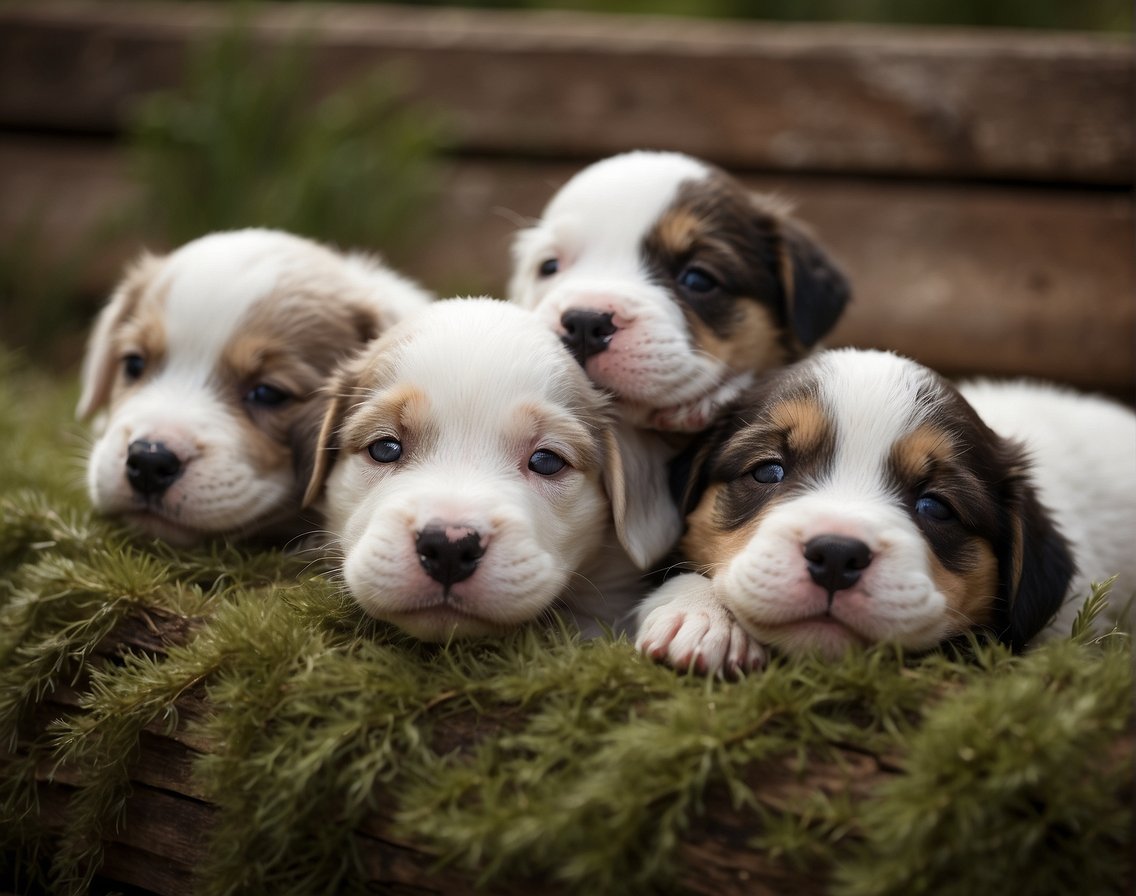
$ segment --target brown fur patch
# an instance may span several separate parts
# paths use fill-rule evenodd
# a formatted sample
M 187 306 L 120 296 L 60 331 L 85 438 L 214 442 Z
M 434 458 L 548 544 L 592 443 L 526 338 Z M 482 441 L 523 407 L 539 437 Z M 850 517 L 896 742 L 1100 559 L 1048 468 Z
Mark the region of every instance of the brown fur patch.
M 682 256 L 689 252 L 704 233 L 706 226 L 705 218 L 689 207 L 678 205 L 666 210 L 658 221 L 655 232 L 662 248 L 674 256 Z
M 770 409 L 769 416 L 771 424 L 785 434 L 785 440 L 790 453 L 795 456 L 812 458 L 827 447 L 833 436 L 830 423 L 819 403 L 814 399 L 801 397 L 778 402 Z
M 946 597 L 949 628 L 948 636 L 985 625 L 992 620 L 999 582 L 997 559 L 990 544 L 983 539 L 972 536 L 969 540 L 967 557 L 963 569 L 956 572 L 950 570 L 942 564 L 932 551 L 928 551 L 932 576 L 938 590 Z
M 731 529 L 724 524 L 719 512 L 719 505 L 728 484 L 715 483 L 710 485 L 696 508 L 687 518 L 687 530 L 680 544 L 680 552 L 698 571 L 711 574 L 716 572 L 744 550 L 758 529 L 763 514 L 759 512 L 746 521 L 743 526 Z
M 919 482 L 927 476 L 936 468 L 953 463 L 958 453 L 958 449 L 950 433 L 939 426 L 929 423 L 924 423 L 896 441 L 891 450 L 891 461 L 897 476 L 904 482 Z
M 423 443 L 431 437 L 430 403 L 427 395 L 416 387 L 403 384 L 379 394 L 348 415 L 342 426 L 341 445 L 345 451 L 358 451 L 364 449 L 377 438 L 388 436 L 407 443 L 413 442 L 416 449 L 424 447 Z
M 555 442 L 558 451 L 572 467 L 585 473 L 594 474 L 600 469 L 607 449 L 598 436 L 603 426 L 590 426 L 576 416 L 568 414 L 553 405 L 532 402 L 522 404 L 516 409 L 511 422 L 504 434 L 506 439 L 524 445 L 537 438 Z
M 732 328 L 727 339 L 719 336 L 697 316 L 690 314 L 687 318 L 694 346 L 699 350 L 716 357 L 732 370 L 738 371 L 749 370 L 757 372 L 786 363 L 789 359 L 776 319 L 768 308 L 754 301 L 743 298 L 738 300 Z

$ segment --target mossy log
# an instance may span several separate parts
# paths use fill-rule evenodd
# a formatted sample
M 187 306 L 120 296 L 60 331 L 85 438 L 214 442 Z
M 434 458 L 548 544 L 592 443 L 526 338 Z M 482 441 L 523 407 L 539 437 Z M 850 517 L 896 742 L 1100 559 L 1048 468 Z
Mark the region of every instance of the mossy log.
M 196 894 L 194 868 L 204 859 L 207 837 L 217 810 L 194 775 L 194 761 L 213 747 L 209 738 L 194 733 L 194 723 L 210 711 L 202 685 L 177 699 L 178 725 L 174 728 L 150 722 L 140 736 L 138 754 L 130 763 L 131 786 L 121 825 L 103 833 L 103 856 L 98 878 L 172 896 Z M 674 882 L 678 891 L 709 896 L 824 893 L 824 876 L 815 869 L 789 869 L 746 845 L 754 833 L 752 814 L 733 806 L 727 789 L 716 786 L 705 795 L 703 817 L 686 832 L 678 850 L 683 871 Z M 366 882 L 386 892 L 457 894 L 482 892 L 470 872 L 439 867 L 439 856 L 426 845 L 395 834 L 393 814 L 372 810 L 354 832 L 366 865 Z M 847 745 L 837 761 L 813 762 L 803 775 L 795 763 L 781 759 L 749 768 L 746 783 L 761 790 L 766 805 L 790 807 L 808 794 L 834 795 L 853 792 L 858 800 L 899 769 L 893 761 Z M 154 607 L 125 618 L 96 652 L 112 663 L 126 651 L 161 656 L 170 646 L 186 644 L 202 620 L 184 618 Z M 45 762 L 37 772 L 41 819 L 57 831 L 65 827 L 69 796 L 83 781 L 82 770 Z M 507 721 L 465 713 L 451 716 L 434 732 L 436 752 L 447 753 L 494 734 Z M 37 727 L 42 730 L 60 717 L 82 712 L 79 687 L 61 687 L 38 710 Z M 547 880 L 495 881 L 492 893 L 517 894 L 568 892 Z
M 831 867 L 827 861 L 791 862 L 779 851 L 754 848 L 764 817 L 808 815 L 808 805 L 843 803 L 863 806 L 880 787 L 903 776 L 905 760 L 898 750 L 875 750 L 836 740 L 825 750 L 806 749 L 804 755 L 775 754 L 746 764 L 733 782 L 713 781 L 698 795 L 697 804 L 674 847 L 674 874 L 660 890 L 696 894 L 766 894 L 830 892 Z M 201 893 L 197 870 L 209 858 L 210 840 L 220 813 L 199 773 L 199 761 L 220 745 L 200 723 L 214 712 L 204 681 L 195 681 L 176 697 L 176 724 L 154 720 L 144 726 L 128 764 L 130 785 L 118 824 L 104 826 L 96 880 L 108 885 L 127 885 L 162 894 Z M 484 892 L 484 879 L 476 869 L 452 863 L 429 841 L 406 834 L 402 805 L 379 789 L 353 830 L 354 848 L 362 863 L 352 882 L 381 892 L 454 894 Z M 118 666 L 126 656 L 146 656 L 160 662 L 170 649 L 189 646 L 208 620 L 181 616 L 155 606 L 129 612 L 97 647 L 94 665 Z M 440 714 L 429 731 L 433 755 L 455 757 L 519 728 L 515 707 L 504 705 Z M 50 830 L 66 836 L 71 798 L 86 782 L 83 767 L 42 761 L 36 770 L 39 819 Z M 80 677 L 72 687 L 59 687 L 36 708 L 36 721 L 24 730 L 41 732 L 86 712 L 88 677 Z M 493 876 L 492 893 L 579 892 L 587 890 L 543 875 Z M 1128 781 L 1124 774 L 1134 743 L 1130 725 L 1109 739 L 1103 779 Z M 821 830 L 816 836 L 840 842 L 842 850 L 861 839 L 861 832 L 851 825 L 845 831 Z M 760 811 L 737 794 L 742 791 L 760 795 Z M 454 697 L 445 691 L 431 701 L 433 710 Z M 955 683 L 943 680 L 942 696 L 955 691 Z

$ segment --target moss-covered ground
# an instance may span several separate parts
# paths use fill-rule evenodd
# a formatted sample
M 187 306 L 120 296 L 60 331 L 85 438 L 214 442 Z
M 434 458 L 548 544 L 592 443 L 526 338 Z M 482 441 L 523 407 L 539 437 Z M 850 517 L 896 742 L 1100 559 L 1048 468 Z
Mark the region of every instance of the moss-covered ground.
M 195 874 L 202 893 L 333 893 L 366 891 L 367 840 L 352 835 L 369 818 L 385 818 L 392 835 L 491 892 L 522 879 L 583 893 L 683 892 L 714 853 L 690 845 L 718 837 L 757 859 L 778 880 L 799 879 L 834 894 L 1120 893 L 1132 883 L 1132 657 L 1127 635 L 1075 636 L 1015 658 L 995 645 L 910 657 L 882 647 L 835 662 L 784 661 L 739 682 L 706 681 L 647 663 L 626 641 L 581 643 L 562 630 L 528 630 L 494 642 L 425 647 L 363 617 L 310 555 L 218 544 L 183 552 L 138 540 L 88 511 L 82 488 L 83 435 L 70 419 L 72 392 L 7 362 L 0 372 L 0 846 L 5 885 L 20 892 L 85 892 L 100 861 L 101 836 L 119 829 L 143 730 L 184 728 L 209 748 L 194 761 L 195 788 L 217 809 Z M 115 647 L 113 632 L 128 619 L 188 620 L 163 650 Z M 43 824 L 36 780 L 66 769 L 75 787 L 63 828 Z M 79 712 L 44 713 L 64 690 L 78 699 Z M 191 695 L 199 708 L 189 721 L 178 714 Z

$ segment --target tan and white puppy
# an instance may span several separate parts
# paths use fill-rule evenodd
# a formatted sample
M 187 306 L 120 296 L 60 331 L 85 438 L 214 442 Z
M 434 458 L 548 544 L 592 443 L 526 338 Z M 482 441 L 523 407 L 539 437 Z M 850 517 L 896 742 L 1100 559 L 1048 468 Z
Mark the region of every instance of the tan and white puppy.
M 589 636 L 605 626 L 618 627 L 641 594 L 640 573 L 670 546 L 670 499 L 666 491 L 645 486 L 642 468 L 622 464 L 609 399 L 593 386 L 556 337 L 525 309 L 489 299 L 446 300 L 392 329 L 346 366 L 335 382 L 308 499 L 322 494 L 327 527 L 343 557 L 343 576 L 352 595 L 368 614 L 393 623 L 423 641 L 497 634 L 563 607 Z
M 726 173 L 706 163 L 678 153 L 636 151 L 608 158 L 581 170 L 556 193 L 535 225 L 517 234 L 509 298 L 533 310 L 559 335 L 598 385 L 615 395 L 622 417 L 642 428 L 683 432 L 701 431 L 710 423 L 717 409 L 740 393 L 758 373 L 802 357 L 835 325 L 849 298 L 848 282 L 818 244 L 775 201 L 752 194 Z
M 406 314 L 426 306 L 430 295 L 370 258 L 340 254 L 302 238 L 276 231 L 251 229 L 207 235 L 162 258 L 145 254 L 131 266 L 96 322 L 82 368 L 82 391 L 77 413 L 83 419 L 105 410 L 88 463 L 89 494 L 96 510 L 125 519 L 148 534 L 184 545 L 211 534 L 295 535 L 325 403 L 321 390 L 336 364 Z
M 1113 402 L 1041 384 L 978 382 L 955 387 L 928 369 L 898 356 L 876 351 L 840 350 L 823 353 L 767 376 L 720 422 L 695 462 L 683 552 L 697 573 L 678 576 L 640 606 L 637 643 L 646 653 L 680 667 L 730 671 L 761 666 L 765 644 L 789 653 L 812 651 L 831 656 L 857 646 L 888 640 L 919 651 L 972 629 L 985 631 L 1018 650 L 1040 635 L 1066 634 L 1091 584 L 1115 575 L 1112 618 L 1130 602 L 1136 579 L 1136 414 Z

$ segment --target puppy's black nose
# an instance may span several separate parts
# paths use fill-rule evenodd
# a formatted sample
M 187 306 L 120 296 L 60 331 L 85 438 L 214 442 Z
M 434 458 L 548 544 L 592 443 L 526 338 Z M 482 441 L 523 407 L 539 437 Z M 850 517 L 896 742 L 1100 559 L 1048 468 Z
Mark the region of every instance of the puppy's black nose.
M 126 462 L 126 477 L 132 489 L 141 496 L 150 497 L 157 497 L 163 494 L 182 473 L 183 465 L 179 458 L 162 443 L 137 440 L 129 444 Z
M 579 363 L 583 366 L 588 358 L 607 349 L 617 328 L 612 321 L 613 313 L 606 313 L 574 309 L 563 313 L 560 322 L 566 334 L 562 337 L 563 342 Z
M 836 592 L 851 587 L 859 580 L 861 573 L 871 562 L 871 552 L 868 546 L 858 539 L 835 535 L 821 535 L 811 539 L 805 544 L 804 551 L 808 571 L 812 580 L 826 590 L 830 596 Z
M 459 530 L 465 534 L 452 533 L 439 526 L 428 526 L 416 536 L 416 547 L 420 564 L 429 576 L 447 588 L 456 583 L 466 579 L 472 575 L 485 551 L 481 544 L 479 534 L 473 530 Z

